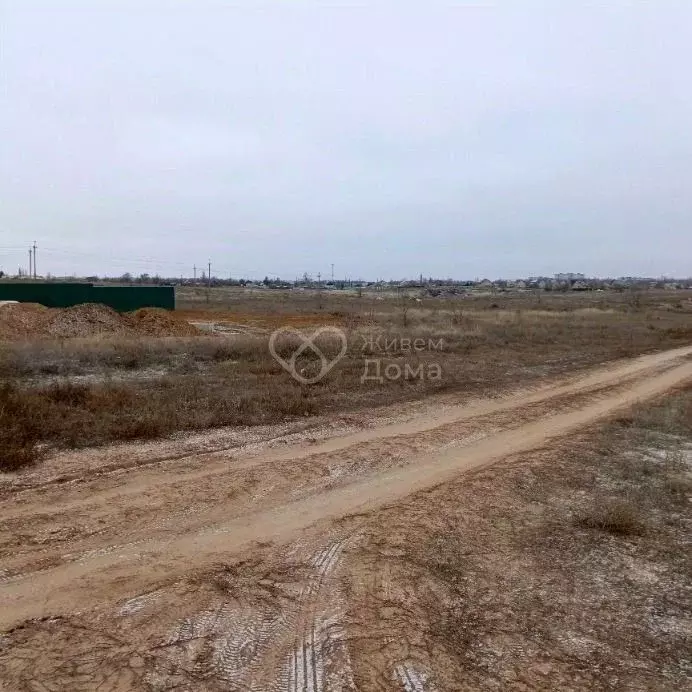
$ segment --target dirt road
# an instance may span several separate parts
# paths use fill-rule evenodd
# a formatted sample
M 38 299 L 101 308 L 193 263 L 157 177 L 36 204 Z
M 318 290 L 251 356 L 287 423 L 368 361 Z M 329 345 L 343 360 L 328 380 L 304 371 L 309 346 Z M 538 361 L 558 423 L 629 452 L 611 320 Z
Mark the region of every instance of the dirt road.
M 0 517 L 0 630 L 9 628 L 27 619 L 72 612 L 116 602 L 160 587 L 206 566 L 220 563 L 260 542 L 289 542 L 309 526 L 325 527 L 338 517 L 374 509 L 508 455 L 541 446 L 546 441 L 592 423 L 638 401 L 661 394 L 692 377 L 691 347 L 608 365 L 579 378 L 497 399 L 454 405 L 436 413 L 434 400 L 416 417 L 314 442 L 286 446 L 275 440 L 273 446 L 176 455 L 166 448 L 163 461 L 155 455 L 136 466 L 123 453 L 100 457 L 101 467 L 94 469 L 93 459 L 79 474 L 79 453 L 63 460 L 66 472 L 49 465 L 49 473 L 36 472 L 14 479 L 14 486 L 5 486 Z

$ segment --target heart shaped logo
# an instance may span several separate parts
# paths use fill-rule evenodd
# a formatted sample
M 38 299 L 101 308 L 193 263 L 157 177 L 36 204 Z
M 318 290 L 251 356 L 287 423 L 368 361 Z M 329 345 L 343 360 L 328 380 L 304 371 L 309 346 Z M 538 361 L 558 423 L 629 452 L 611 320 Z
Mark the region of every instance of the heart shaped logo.
M 303 384 L 315 384 L 328 374 L 332 369 L 345 355 L 348 347 L 347 337 L 341 329 L 327 326 L 318 329 L 309 336 L 291 327 L 284 327 L 274 331 L 271 335 L 269 341 L 269 350 L 274 359 L 297 381 Z M 297 359 L 308 350 L 312 351 L 320 360 L 320 371 L 312 377 L 306 377 L 298 368 L 296 364 Z M 340 343 L 340 350 L 337 354 L 329 359 L 315 342 L 319 337 L 326 334 L 332 334 Z M 288 361 L 277 351 L 277 343 L 280 338 L 285 336 L 292 336 L 298 343 Z

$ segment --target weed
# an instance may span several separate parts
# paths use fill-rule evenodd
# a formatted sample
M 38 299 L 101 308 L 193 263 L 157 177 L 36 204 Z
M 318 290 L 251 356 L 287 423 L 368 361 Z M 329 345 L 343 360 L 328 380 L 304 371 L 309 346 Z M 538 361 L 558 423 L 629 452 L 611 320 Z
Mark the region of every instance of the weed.
M 576 520 L 577 525 L 584 528 L 593 529 L 621 536 L 640 536 L 646 532 L 647 527 L 638 508 L 631 501 L 618 499 L 599 504 L 577 515 Z

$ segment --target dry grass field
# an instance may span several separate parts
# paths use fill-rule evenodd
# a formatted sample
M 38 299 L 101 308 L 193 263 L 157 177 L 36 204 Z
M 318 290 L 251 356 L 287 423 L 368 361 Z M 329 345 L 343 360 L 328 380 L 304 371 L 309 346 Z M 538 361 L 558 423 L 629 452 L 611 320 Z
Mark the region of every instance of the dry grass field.
M 215 333 L 206 336 L 174 337 L 159 329 L 156 336 L 111 331 L 69 338 L 15 339 L 0 344 L 0 442 L 4 451 L 0 466 L 8 470 L 31 462 L 52 446 L 83 446 L 122 440 L 151 438 L 173 433 L 230 425 L 258 425 L 421 398 L 433 393 L 456 392 L 468 396 L 485 396 L 606 361 L 686 344 L 692 339 L 692 299 L 680 293 L 648 292 L 634 297 L 628 294 L 500 294 L 493 296 L 433 298 L 362 292 L 220 289 L 211 289 L 207 303 L 205 289 L 180 289 L 176 316 Z M 339 326 L 347 336 L 349 349 L 330 375 L 311 387 L 296 382 L 268 352 L 270 331 L 284 325 L 308 331 L 320 326 Z M 310 372 L 318 358 L 308 351 L 300 365 Z M 338 345 L 324 338 L 320 344 L 328 355 L 337 352 Z M 380 382 L 371 363 L 379 360 Z M 426 345 L 418 350 L 406 346 L 416 342 Z M 396 376 L 383 378 L 387 366 Z M 439 377 L 428 376 L 439 365 Z
M 677 690 L 689 686 L 689 539 L 692 520 L 692 302 L 684 293 L 508 295 L 441 298 L 353 293 L 218 289 L 181 291 L 176 317 L 198 326 L 194 336 L 158 335 L 100 331 L 93 320 L 70 338 L 4 338 L 0 349 L 0 690 L 271 690 L 275 692 L 636 689 Z M 342 329 L 348 344 L 343 358 L 316 384 L 300 384 L 270 354 L 271 331 L 288 326 L 306 335 L 326 326 Z M 320 359 L 308 349 L 296 362 L 301 373 L 319 372 Z M 286 361 L 302 340 L 293 332 L 276 349 Z M 341 352 L 333 331 L 316 342 L 328 356 Z

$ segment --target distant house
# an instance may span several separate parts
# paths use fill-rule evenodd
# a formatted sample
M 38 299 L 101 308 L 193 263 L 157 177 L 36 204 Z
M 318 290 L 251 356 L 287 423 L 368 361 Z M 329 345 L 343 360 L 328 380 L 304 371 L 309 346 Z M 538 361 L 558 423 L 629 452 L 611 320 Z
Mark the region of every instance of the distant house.
M 566 273 L 558 273 L 554 275 L 555 280 L 560 281 L 577 281 L 585 279 L 585 275 L 582 273 L 575 273 L 570 272 Z

